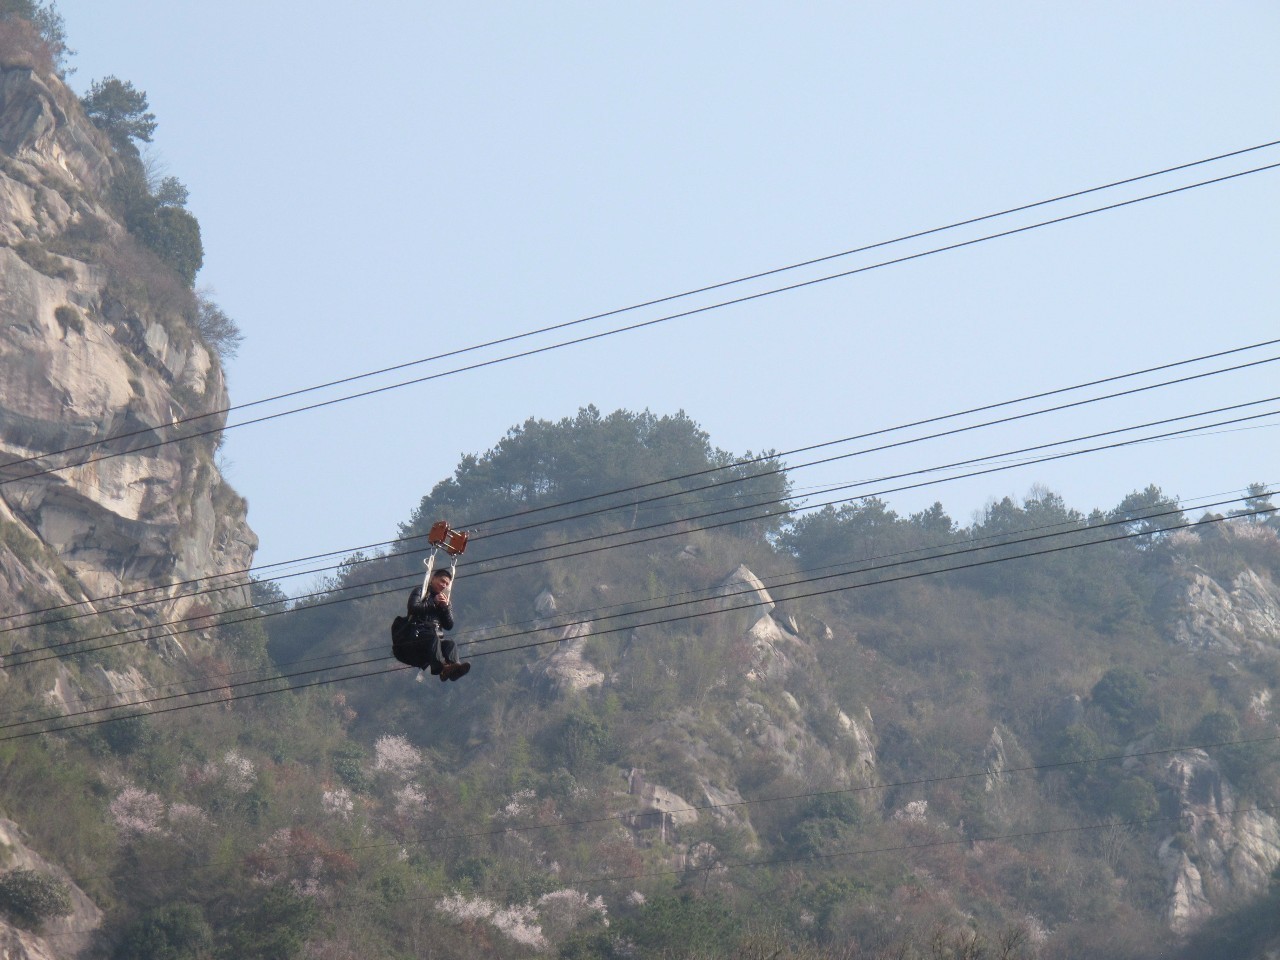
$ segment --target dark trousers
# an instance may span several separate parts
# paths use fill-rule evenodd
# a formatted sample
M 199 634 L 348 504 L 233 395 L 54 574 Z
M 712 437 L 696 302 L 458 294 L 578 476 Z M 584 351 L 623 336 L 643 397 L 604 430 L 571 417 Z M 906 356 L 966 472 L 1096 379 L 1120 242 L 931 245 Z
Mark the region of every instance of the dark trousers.
M 437 670 L 445 663 L 457 662 L 455 642 L 440 635 L 431 624 L 425 624 L 420 629 L 420 634 L 424 641 L 429 666 Z
M 456 649 L 456 645 L 454 641 L 446 638 L 441 638 L 438 643 L 439 655 L 443 657 L 443 662 L 452 663 L 457 663 Z
M 396 658 L 419 669 L 431 669 L 437 674 L 444 663 L 457 662 L 455 641 L 443 638 L 432 622 L 407 622 L 402 618 L 397 618 L 398 627 L 393 626 L 393 652 Z

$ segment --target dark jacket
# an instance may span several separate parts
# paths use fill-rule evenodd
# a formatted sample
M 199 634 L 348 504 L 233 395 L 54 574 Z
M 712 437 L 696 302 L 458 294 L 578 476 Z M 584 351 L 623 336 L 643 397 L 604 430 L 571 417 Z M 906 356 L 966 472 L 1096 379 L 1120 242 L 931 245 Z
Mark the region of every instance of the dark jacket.
M 420 588 L 414 588 L 408 600 L 407 617 L 396 617 L 392 625 L 393 655 L 402 662 L 421 669 L 433 668 L 433 672 L 444 663 L 455 660 L 453 643 L 442 639 L 443 631 L 453 629 L 454 623 L 450 604 L 440 601 L 437 595 L 429 594 L 426 603 L 420 601 Z
M 438 640 L 445 631 L 453 629 L 454 622 L 450 603 L 441 601 L 438 594 L 429 592 L 426 602 L 421 601 L 421 588 L 414 588 L 409 597 L 407 607 L 408 620 L 413 624 L 426 624 Z

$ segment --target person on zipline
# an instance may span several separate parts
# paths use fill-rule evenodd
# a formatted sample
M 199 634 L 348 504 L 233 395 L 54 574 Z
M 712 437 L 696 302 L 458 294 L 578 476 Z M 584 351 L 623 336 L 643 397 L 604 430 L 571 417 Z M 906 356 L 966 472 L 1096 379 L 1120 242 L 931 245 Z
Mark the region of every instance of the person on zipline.
M 470 670 L 470 662 L 458 662 L 455 642 L 444 638 L 444 631 L 452 630 L 454 623 L 450 602 L 452 575 L 448 569 L 440 569 L 433 573 L 428 583 L 428 594 L 425 602 L 421 596 L 421 587 L 415 587 L 409 595 L 407 607 L 408 633 L 413 639 L 404 645 L 413 648 L 405 651 L 412 659 L 400 658 L 421 669 L 429 669 L 432 675 L 438 675 L 442 681 L 456 680 Z

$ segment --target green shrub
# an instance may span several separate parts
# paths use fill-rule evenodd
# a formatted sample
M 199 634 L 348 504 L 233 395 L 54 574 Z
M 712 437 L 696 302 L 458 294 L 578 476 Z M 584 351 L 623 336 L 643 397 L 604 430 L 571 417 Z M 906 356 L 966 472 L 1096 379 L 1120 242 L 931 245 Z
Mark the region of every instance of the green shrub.
M 556 745 L 557 759 L 573 773 L 580 774 L 594 767 L 609 750 L 611 743 L 611 736 L 606 724 L 593 714 L 583 709 L 576 709 L 565 718 Z
M 1145 677 L 1132 668 L 1118 667 L 1107 671 L 1094 687 L 1091 693 L 1093 701 L 1111 716 L 1122 729 L 1128 732 L 1149 716 L 1148 699 L 1149 685 Z
M 64 331 L 64 337 L 68 330 L 73 330 L 79 334 L 83 335 L 85 330 L 84 322 L 78 310 L 68 305 L 62 305 L 55 309 L 55 318 Z
M 1234 715 L 1226 711 L 1219 710 L 1208 713 L 1202 717 L 1190 734 L 1190 742 L 1195 745 L 1214 745 L 1228 743 L 1238 740 L 1241 735 L 1240 724 Z
M 712 898 L 698 898 L 685 895 L 660 897 L 650 901 L 634 918 L 626 918 L 619 926 L 619 934 L 634 943 L 642 956 L 685 955 L 698 951 L 716 952 L 730 942 L 740 929 L 740 921 L 723 902 Z
M 99 729 L 99 735 L 113 753 L 119 756 L 128 756 L 156 740 L 156 732 L 147 716 L 137 715 L 122 718 L 102 725 Z
M 320 922 L 319 911 L 314 901 L 285 889 L 274 887 L 252 897 L 247 903 L 246 907 L 225 932 L 226 948 L 223 952 L 240 960 L 288 960 L 299 955 L 308 939 L 312 936 Z
M 71 902 L 67 885 L 55 878 L 28 869 L 16 869 L 0 876 L 0 909 L 15 925 L 28 929 L 35 929 L 48 919 L 69 914 L 71 910 Z
M 128 928 L 114 954 L 118 960 L 146 957 L 150 960 L 183 960 L 207 956 L 213 941 L 213 932 L 199 907 L 192 904 L 176 903 L 157 908 L 143 915 Z
M 1092 730 L 1082 725 L 1072 725 L 1064 729 L 1058 741 L 1055 762 L 1067 765 L 1066 770 L 1071 777 L 1076 778 L 1092 773 L 1092 765 L 1082 762 L 1102 755 L 1104 751 L 1100 740 Z
M 1135 777 L 1127 777 L 1115 785 L 1109 798 L 1109 804 L 1112 813 L 1123 821 L 1145 820 L 1154 817 L 1159 809 L 1159 803 L 1154 786 L 1148 781 Z
M 372 783 L 362 768 L 365 757 L 364 751 L 357 746 L 345 746 L 332 752 L 332 768 L 337 777 L 348 787 L 357 792 L 367 792 L 370 788 Z
M 23 241 L 13 246 L 14 252 L 26 263 L 34 269 L 48 277 L 65 280 L 74 280 L 76 275 L 74 269 L 64 263 L 61 259 L 45 250 L 41 245 L 31 241 Z
M 137 218 L 130 223 L 130 228 L 140 240 L 181 277 L 188 287 L 194 285 L 195 276 L 203 262 L 203 249 L 199 223 L 191 213 L 178 207 L 158 206 L 147 216 Z

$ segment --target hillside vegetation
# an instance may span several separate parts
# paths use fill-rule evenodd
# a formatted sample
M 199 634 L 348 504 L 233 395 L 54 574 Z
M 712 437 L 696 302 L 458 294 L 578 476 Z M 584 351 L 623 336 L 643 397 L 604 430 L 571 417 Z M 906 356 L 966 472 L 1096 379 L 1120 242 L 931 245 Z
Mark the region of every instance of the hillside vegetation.
M 777 462 L 767 457 L 675 485 L 686 493 L 636 506 L 637 496 L 584 498 L 733 463 L 687 418 L 589 409 L 557 423 L 529 421 L 482 456 L 466 458 L 403 525 L 398 548 L 382 556 L 353 556 L 313 596 L 287 602 L 271 583 L 256 590 L 274 670 L 296 676 L 297 691 L 0 745 L 5 810 L 45 843 L 107 912 L 99 943 L 105 956 L 1156 956 L 1198 930 L 1184 948 L 1274 933 L 1260 904 L 1280 851 L 1272 811 L 1280 776 L 1270 699 L 1277 677 L 1276 633 L 1250 625 L 1275 609 L 1280 559 L 1265 490 L 1232 519 L 1028 558 L 968 565 L 1064 530 L 1073 542 L 1138 532 L 1169 500 L 1153 487 L 1109 512 L 1073 512 L 1052 493 L 995 502 L 967 527 L 937 507 L 906 518 L 875 499 L 786 518 L 762 505 L 788 492 Z M 435 518 L 488 520 L 479 525 L 456 584 L 458 635 L 475 668 L 455 685 L 386 661 L 389 621 L 421 574 L 422 535 Z M 314 684 L 325 657 L 378 674 L 343 683 Z M 251 665 L 262 649 L 228 632 L 224 658 L 229 666 Z M 747 521 L 707 531 L 687 518 L 733 507 Z M 571 557 L 613 531 L 648 542 Z M 77 798 L 52 821 L 40 798 Z

